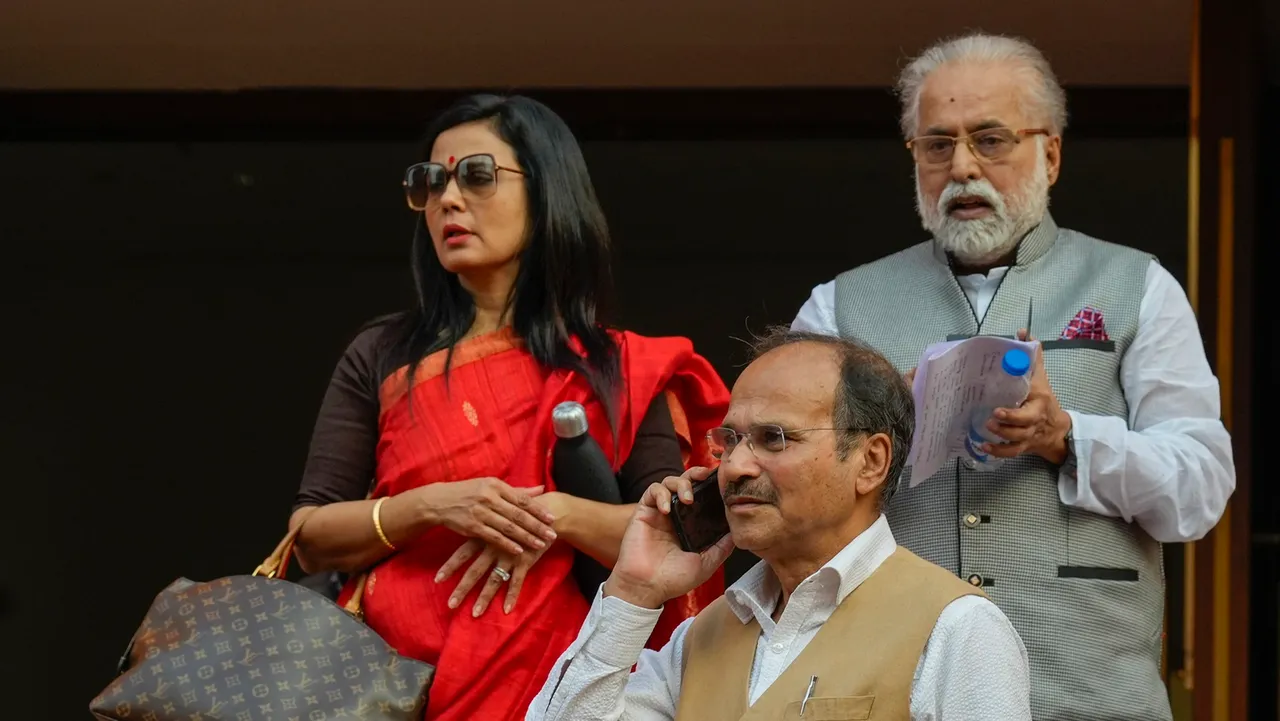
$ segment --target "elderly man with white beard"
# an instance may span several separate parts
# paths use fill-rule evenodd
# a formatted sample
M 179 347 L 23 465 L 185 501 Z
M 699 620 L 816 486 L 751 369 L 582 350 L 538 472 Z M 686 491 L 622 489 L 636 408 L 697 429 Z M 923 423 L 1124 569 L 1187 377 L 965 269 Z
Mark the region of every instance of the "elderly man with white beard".
M 845 273 L 815 288 L 791 327 L 859 339 L 880 351 L 908 375 L 929 343 L 982 334 L 1040 340 L 1028 398 L 1019 408 L 998 409 L 987 427 L 1006 441 L 985 448 L 1004 461 L 993 470 L 958 461 L 909 489 L 904 472 L 899 493 L 887 510 L 890 525 L 903 547 L 981 587 L 1010 618 L 1029 650 L 1033 707 L 1035 719 L 1111 719 L 1167 721 L 1172 715 L 1160 674 L 1164 587 L 1161 543 L 1199 540 L 1218 522 L 1235 484 L 1231 440 L 1220 419 L 1219 384 L 1208 365 L 1195 318 L 1181 286 L 1151 255 L 1058 226 L 1047 211 L 1049 190 L 1060 174 L 1066 98 L 1043 54 L 1023 40 L 973 33 L 937 44 L 912 61 L 901 74 L 902 130 L 914 160 L 918 211 L 931 240 Z

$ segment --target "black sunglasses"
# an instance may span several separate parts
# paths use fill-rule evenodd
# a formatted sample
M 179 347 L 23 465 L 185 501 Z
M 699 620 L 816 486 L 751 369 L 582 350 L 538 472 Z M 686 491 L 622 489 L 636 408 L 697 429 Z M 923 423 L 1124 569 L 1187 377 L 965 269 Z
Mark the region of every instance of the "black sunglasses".
M 499 165 L 491 154 L 476 154 L 458 159 L 453 171 L 442 163 L 427 162 L 415 164 L 407 168 L 403 184 L 409 207 L 416 211 L 424 210 L 430 201 L 438 201 L 445 191 L 451 179 L 456 178 L 459 190 L 470 196 L 483 199 L 492 196 L 496 189 L 498 171 L 505 171 L 524 176 L 524 171 Z

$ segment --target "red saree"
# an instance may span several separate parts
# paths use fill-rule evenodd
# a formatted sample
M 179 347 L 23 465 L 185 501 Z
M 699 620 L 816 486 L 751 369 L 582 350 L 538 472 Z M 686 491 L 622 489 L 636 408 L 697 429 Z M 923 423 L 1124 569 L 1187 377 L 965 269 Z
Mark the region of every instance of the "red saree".
M 603 409 L 578 373 L 547 373 L 507 330 L 462 342 L 456 347 L 447 386 L 443 377 L 444 351 L 425 358 L 416 373 L 411 393 L 406 395 L 406 368 L 382 383 L 375 497 L 393 495 L 429 483 L 493 476 L 517 487 L 555 486 L 549 474 L 552 448 L 551 408 L 564 400 L 576 400 L 586 407 L 593 435 L 618 470 L 629 455 L 637 428 L 653 399 L 665 392 L 688 465 L 709 463 L 704 432 L 722 421 L 729 393 L 710 365 L 693 351 L 690 341 L 679 338 L 650 338 L 618 332 L 624 392 L 620 406 L 616 449 Z M 434 663 L 438 668 L 425 717 L 431 721 L 522 719 L 558 656 L 574 641 L 589 607 L 570 575 L 574 549 L 564 542 L 554 544 L 530 571 L 513 613 L 502 614 L 500 594 L 482 617 L 473 619 L 469 611 L 480 586 L 454 612 L 445 605 L 461 574 L 437 585 L 433 575 L 466 539 L 439 526 L 405 546 L 376 567 L 367 582 L 364 604 L 366 622 L 403 655 Z M 680 622 L 698 612 L 723 592 L 723 574 L 719 571 L 703 588 L 668 604 L 649 644 L 660 648 Z

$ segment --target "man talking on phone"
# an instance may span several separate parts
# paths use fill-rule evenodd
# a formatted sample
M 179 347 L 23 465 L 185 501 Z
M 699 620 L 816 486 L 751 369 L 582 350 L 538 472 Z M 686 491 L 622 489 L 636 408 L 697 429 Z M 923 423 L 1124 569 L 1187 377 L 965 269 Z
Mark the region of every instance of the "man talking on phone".
M 527 714 L 527 721 L 612 720 L 901 719 L 941 721 L 1030 720 L 1027 652 L 1006 616 L 976 588 L 897 546 L 881 509 L 904 465 L 914 421 L 910 391 L 892 365 L 873 350 L 841 338 L 782 329 L 764 338 L 734 387 L 724 426 L 709 434 L 720 463 L 715 472 L 730 533 L 699 552 L 685 550 L 673 524 L 672 509 L 692 509 L 695 488 L 713 472 L 699 467 L 648 488 L 625 532 L 618 561 L 599 593 L 575 643 L 562 655 Z M 643 648 L 665 602 L 698 586 L 722 564 L 736 545 L 763 559 L 702 613 L 678 627 L 668 644 L 657 653 Z M 717 518 L 691 519 L 714 524 Z

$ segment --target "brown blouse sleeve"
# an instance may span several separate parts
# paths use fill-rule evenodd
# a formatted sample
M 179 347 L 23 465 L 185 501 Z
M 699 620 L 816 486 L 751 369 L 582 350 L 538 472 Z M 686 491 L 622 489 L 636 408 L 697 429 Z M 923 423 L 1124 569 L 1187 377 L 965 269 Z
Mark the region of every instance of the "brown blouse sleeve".
M 679 476 L 684 470 L 680 445 L 674 426 L 665 394 L 659 393 L 650 405 L 637 431 L 637 435 L 629 458 L 622 467 L 618 477 L 624 503 L 638 503 L 645 491 L 652 483 L 659 482 L 668 476 Z
M 324 396 L 314 429 L 302 480 L 295 501 L 295 508 L 364 499 L 367 495 L 375 473 L 375 453 L 378 430 L 380 374 L 376 350 L 384 327 L 377 326 L 364 329 L 351 343 L 339 361 Z

